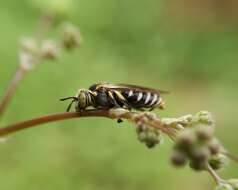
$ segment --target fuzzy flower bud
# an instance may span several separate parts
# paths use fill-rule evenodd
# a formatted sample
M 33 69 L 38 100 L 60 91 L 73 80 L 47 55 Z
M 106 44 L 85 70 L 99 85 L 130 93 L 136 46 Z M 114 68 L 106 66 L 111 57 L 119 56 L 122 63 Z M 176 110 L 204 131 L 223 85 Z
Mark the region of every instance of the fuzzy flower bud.
M 69 50 L 73 49 L 77 47 L 80 47 L 82 40 L 81 35 L 79 29 L 75 26 L 69 23 L 64 23 L 62 27 L 62 36 L 61 34 L 63 45 L 64 47 Z
M 182 152 L 178 151 L 174 151 L 171 157 L 171 161 L 174 166 L 179 167 L 183 166 L 185 165 L 187 161 L 187 157 L 186 154 L 185 154 Z
M 216 156 L 213 156 L 213 157 L 209 159 L 209 164 L 214 170 L 218 170 L 225 167 L 227 164 L 228 166 L 228 160 L 224 155 L 220 154 Z
M 38 56 L 39 48 L 35 39 L 31 38 L 23 38 L 21 42 L 21 47 L 19 57 L 20 61 L 20 65 L 23 70 L 28 71 L 34 69 L 35 66 L 38 62 L 39 58 Z
M 196 146 L 191 153 L 191 156 L 194 161 L 203 163 L 207 161 L 210 156 L 210 153 L 208 149 L 206 148 L 208 147 L 200 147 L 196 148 Z
M 190 160 L 189 166 L 191 166 L 189 167 L 197 171 L 201 171 L 205 169 L 206 166 L 204 162 L 199 162 L 195 160 Z
M 208 141 L 212 139 L 213 135 L 213 129 L 205 126 L 201 126 L 197 128 L 196 133 L 198 139 L 202 141 Z
M 189 131 L 183 131 L 177 138 L 175 146 L 175 149 L 182 151 L 188 152 L 196 141 L 196 136 L 188 130 Z
M 143 143 L 149 148 L 153 148 L 154 147 L 161 142 L 161 135 L 159 131 L 153 128 L 151 128 L 148 126 L 144 125 L 139 122 L 139 124 L 137 124 L 137 130 L 138 140 Z
M 214 139 L 211 140 L 208 145 L 210 151 L 212 155 L 217 155 L 221 149 L 222 147 L 218 140 L 214 138 Z
M 202 124 L 205 124 L 211 126 L 214 124 L 214 121 L 212 116 L 210 112 L 205 111 L 201 111 L 196 114 L 198 122 Z
M 56 60 L 54 59 L 58 58 L 59 54 L 59 50 L 58 46 L 55 41 L 49 40 L 47 40 L 43 42 L 41 49 L 41 56 L 43 59 Z

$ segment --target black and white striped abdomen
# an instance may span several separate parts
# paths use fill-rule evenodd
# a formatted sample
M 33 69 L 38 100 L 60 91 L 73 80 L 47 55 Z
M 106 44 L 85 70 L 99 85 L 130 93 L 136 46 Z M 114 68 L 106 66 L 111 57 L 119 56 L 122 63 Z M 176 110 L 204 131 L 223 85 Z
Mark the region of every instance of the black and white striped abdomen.
M 122 92 L 122 94 L 127 101 L 128 105 L 132 107 L 133 108 L 137 109 L 144 108 L 152 108 L 158 106 L 161 101 L 161 99 L 159 95 L 155 93 L 151 92 L 144 92 L 129 90 Z

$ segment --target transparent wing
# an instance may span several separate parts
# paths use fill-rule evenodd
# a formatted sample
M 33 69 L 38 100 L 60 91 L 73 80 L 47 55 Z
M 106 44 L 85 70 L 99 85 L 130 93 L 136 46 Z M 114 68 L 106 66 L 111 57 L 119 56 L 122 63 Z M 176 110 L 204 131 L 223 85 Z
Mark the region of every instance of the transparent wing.
M 92 85 L 89 89 L 92 90 L 108 89 L 117 90 L 123 90 L 127 89 L 128 90 L 132 90 L 144 92 L 153 92 L 159 94 L 169 94 L 169 92 L 167 91 L 156 89 L 140 86 L 128 84 L 119 84 L 103 83 L 100 83 Z

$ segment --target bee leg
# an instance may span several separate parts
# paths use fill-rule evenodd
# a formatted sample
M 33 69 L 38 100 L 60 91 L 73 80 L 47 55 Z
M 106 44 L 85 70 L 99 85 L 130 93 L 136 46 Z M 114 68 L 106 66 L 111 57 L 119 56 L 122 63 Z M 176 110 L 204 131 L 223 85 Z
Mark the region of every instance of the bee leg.
M 122 119 L 118 119 L 117 122 L 118 123 L 122 123 L 124 121 Z
M 141 108 L 136 108 L 136 110 L 144 112 L 145 111 L 147 111 L 145 109 Z
M 121 108 L 121 107 L 117 102 L 114 97 L 112 93 L 110 91 L 108 92 L 109 98 L 109 99 L 116 109 L 117 108 Z

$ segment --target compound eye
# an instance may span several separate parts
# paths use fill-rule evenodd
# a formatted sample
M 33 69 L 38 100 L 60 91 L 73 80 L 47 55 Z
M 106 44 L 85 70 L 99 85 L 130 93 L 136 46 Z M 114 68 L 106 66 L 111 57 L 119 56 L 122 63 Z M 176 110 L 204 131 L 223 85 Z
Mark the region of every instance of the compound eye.
M 96 90 L 97 86 L 97 84 L 93 84 L 93 85 L 89 87 L 89 90 L 93 91 Z

